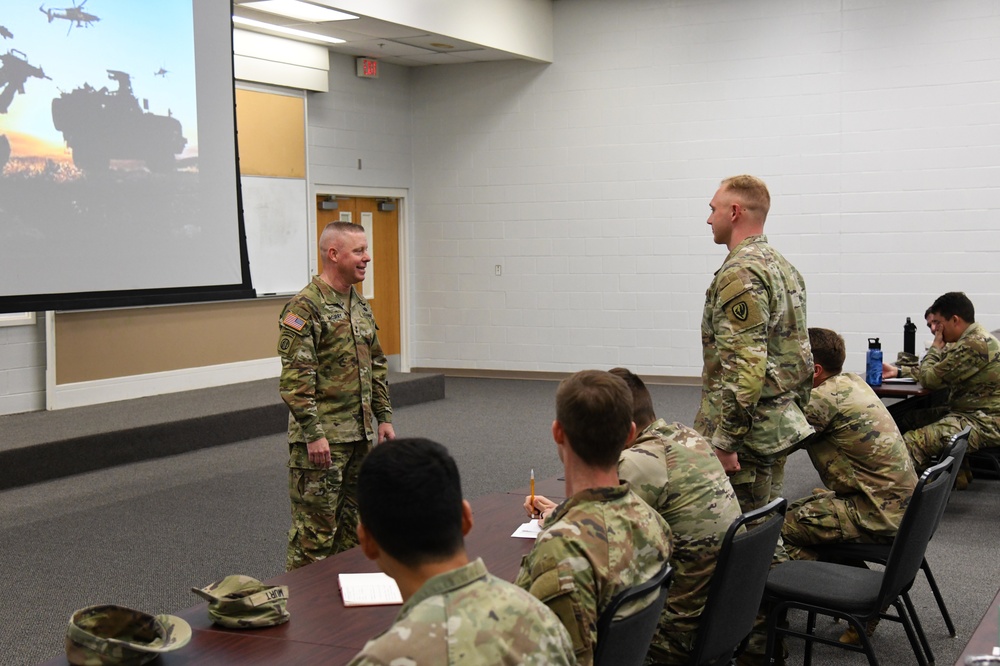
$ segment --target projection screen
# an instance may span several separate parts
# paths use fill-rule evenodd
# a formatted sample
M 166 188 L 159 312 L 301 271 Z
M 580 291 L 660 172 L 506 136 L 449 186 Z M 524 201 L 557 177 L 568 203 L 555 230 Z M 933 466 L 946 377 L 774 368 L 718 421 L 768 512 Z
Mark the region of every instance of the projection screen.
M 242 218 L 235 134 L 231 2 L 198 0 L 58 0 L 38 6 L 38 0 L 5 0 L 0 15 L 0 300 L 0 312 L 74 309 L 253 297 Z

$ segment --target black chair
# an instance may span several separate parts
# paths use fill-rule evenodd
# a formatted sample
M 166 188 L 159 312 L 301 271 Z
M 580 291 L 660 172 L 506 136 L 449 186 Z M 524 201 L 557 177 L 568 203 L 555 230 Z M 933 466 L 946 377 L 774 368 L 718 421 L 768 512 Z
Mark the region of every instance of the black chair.
M 800 637 L 806 640 L 804 666 L 811 664 L 813 642 L 818 642 L 857 652 L 864 652 L 870 664 L 877 666 L 878 661 L 865 630 L 868 621 L 878 617 L 902 623 L 919 665 L 928 665 L 902 596 L 912 584 L 922 561 L 928 544 L 951 489 L 954 458 L 949 457 L 924 472 L 917 484 L 902 520 L 883 571 L 827 562 L 811 561 L 790 561 L 778 565 L 769 573 L 764 596 L 768 608 L 768 654 L 773 656 L 780 636 Z M 859 635 L 861 645 L 842 644 L 835 638 L 815 635 L 816 614 L 846 619 Z M 802 631 L 791 629 L 785 622 L 788 609 L 799 609 L 807 612 L 806 630 Z M 888 614 L 890 604 L 896 611 L 896 615 Z
M 618 593 L 601 615 L 597 623 L 597 640 L 594 658 L 594 666 L 641 666 L 647 653 L 665 603 L 673 573 L 668 561 L 654 577 L 643 583 Z M 655 599 L 638 612 L 623 618 L 615 619 L 615 615 L 620 608 L 630 602 L 644 597 L 654 592 L 659 587 L 659 592 Z
M 688 662 L 693 666 L 729 664 L 745 647 L 758 614 L 768 573 L 784 520 L 787 503 L 784 498 L 777 498 L 765 506 L 741 515 L 729 527 L 721 545 L 715 571 L 710 582 L 706 604 L 700 618 L 694 649 Z M 748 523 L 759 520 L 763 522 L 749 529 L 741 529 Z
M 1000 479 L 1000 447 L 989 447 L 968 453 L 968 460 L 974 477 L 986 479 Z
M 892 544 L 864 544 L 842 543 L 817 546 L 815 549 L 821 560 L 841 563 L 868 562 L 884 565 L 888 560 Z M 967 427 L 954 436 L 938 457 L 938 462 L 950 456 L 955 460 L 951 473 L 953 487 L 962 462 L 966 454 L 971 427 Z M 924 573 L 950 635 L 956 637 L 956 631 L 943 597 L 925 557 L 921 563 L 921 569 Z M 904 591 L 903 600 L 913 618 L 915 629 L 929 660 L 933 663 L 933 654 L 908 592 Z M 947 504 L 947 500 L 938 518 L 939 523 Z M 937 523 L 933 528 L 936 532 Z

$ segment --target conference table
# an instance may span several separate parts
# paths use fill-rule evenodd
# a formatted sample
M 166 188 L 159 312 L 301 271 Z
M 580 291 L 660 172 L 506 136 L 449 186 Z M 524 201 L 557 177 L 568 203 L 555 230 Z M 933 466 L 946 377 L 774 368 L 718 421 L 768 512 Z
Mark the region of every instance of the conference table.
M 397 606 L 344 607 L 338 587 L 338 573 L 362 573 L 378 571 L 377 565 L 363 556 L 360 548 L 355 548 L 271 579 L 267 583 L 288 586 L 290 621 L 280 626 L 246 630 L 231 630 L 212 624 L 207 615 L 207 603 L 202 603 L 174 614 L 191 623 L 192 641 L 179 650 L 161 655 L 154 664 L 168 666 L 193 664 L 220 665 L 258 665 L 322 663 L 328 665 L 346 664 L 364 645 L 366 641 L 390 626 L 401 608 Z M 513 581 L 519 570 L 521 560 L 532 548 L 534 540 L 509 536 L 527 518 L 522 505 L 530 487 L 484 496 L 472 501 L 474 526 L 465 541 L 469 559 L 481 557 L 491 573 L 504 580 Z M 560 501 L 564 492 L 562 482 L 553 478 L 536 482 L 536 492 Z M 62 655 L 43 663 L 51 666 L 68 664 Z
M 955 666 L 964 666 L 966 657 L 973 656 L 992 655 L 994 649 L 1000 646 L 1000 637 L 998 637 L 998 622 L 1000 622 L 1000 590 L 996 595 L 986 610 L 982 619 L 973 632 L 964 650 L 955 662 Z
M 881 398 L 898 398 L 903 399 L 928 395 L 932 392 L 920 384 L 912 381 L 899 381 L 898 380 L 884 380 L 881 385 L 872 387 L 873 391 Z

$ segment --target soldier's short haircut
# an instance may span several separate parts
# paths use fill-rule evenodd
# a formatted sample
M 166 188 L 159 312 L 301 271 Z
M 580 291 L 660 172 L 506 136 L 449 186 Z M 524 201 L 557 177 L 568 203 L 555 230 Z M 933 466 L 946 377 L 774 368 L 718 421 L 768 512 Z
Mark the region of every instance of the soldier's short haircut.
M 616 367 L 608 372 L 622 379 L 631 391 L 633 403 L 632 421 L 636 423 L 637 429 L 643 429 L 657 419 L 650 393 L 642 379 L 626 368 Z
M 327 254 L 330 247 L 332 247 L 338 237 L 345 233 L 358 233 L 365 234 L 364 227 L 355 223 L 339 221 L 334 221 L 326 225 L 321 233 L 319 241 L 319 249 L 324 263 L 327 262 Z
M 843 338 L 837 332 L 827 329 L 809 327 L 808 332 L 814 363 L 820 365 L 830 375 L 841 373 L 846 355 L 846 350 Z
M 405 565 L 412 567 L 425 563 L 445 560 L 458 552 L 464 545 L 462 529 L 462 493 L 459 473 L 456 464 L 444 446 L 424 438 L 400 438 L 376 446 L 366 457 L 360 469 L 358 483 L 358 506 L 360 521 L 382 550 Z
M 724 179 L 721 184 L 725 191 L 735 193 L 741 200 L 744 207 L 759 213 L 763 220 L 767 216 L 770 206 L 770 196 L 766 184 L 760 179 L 754 176 L 743 174 Z
M 561 382 L 556 392 L 556 418 L 563 428 L 572 449 L 583 462 L 592 467 L 606 469 L 615 467 L 626 442 L 632 422 L 632 395 L 623 379 L 605 371 L 584 369 Z
M 974 305 L 964 292 L 948 292 L 937 298 L 931 306 L 930 310 L 934 313 L 939 315 L 945 319 L 949 319 L 953 316 L 957 315 L 968 324 L 975 323 L 975 314 Z

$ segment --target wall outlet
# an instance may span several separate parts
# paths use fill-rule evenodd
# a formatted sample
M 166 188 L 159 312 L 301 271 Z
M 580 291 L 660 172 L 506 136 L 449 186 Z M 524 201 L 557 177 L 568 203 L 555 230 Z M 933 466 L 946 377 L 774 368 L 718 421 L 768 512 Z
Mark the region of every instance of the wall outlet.
M 500 264 L 496 264 L 495 267 L 495 275 L 497 276 L 501 276 L 502 274 L 502 265 Z

